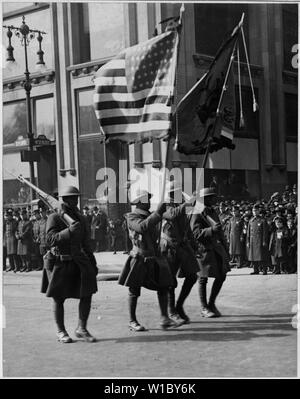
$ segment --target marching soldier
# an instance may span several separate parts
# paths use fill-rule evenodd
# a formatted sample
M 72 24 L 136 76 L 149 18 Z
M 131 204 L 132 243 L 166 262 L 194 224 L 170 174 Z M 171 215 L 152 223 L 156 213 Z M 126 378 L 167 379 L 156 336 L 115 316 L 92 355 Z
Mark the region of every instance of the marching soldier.
M 265 259 L 265 255 L 267 247 L 268 233 L 267 225 L 264 219 L 260 215 L 260 209 L 259 205 L 254 205 L 252 210 L 253 216 L 250 220 L 248 225 L 247 236 L 248 259 L 251 263 L 253 267 L 253 271 L 249 274 L 259 274 L 260 267 L 262 267 L 264 276 L 267 274 L 267 267 L 264 263 Z
M 243 234 L 243 221 L 241 217 L 239 207 L 235 205 L 233 208 L 233 217 L 230 219 L 229 224 L 228 233 L 229 231 L 229 251 L 231 258 L 232 256 L 232 261 L 237 260 L 237 268 L 241 268 L 242 262 L 244 257 Z
M 33 244 L 32 227 L 32 223 L 28 218 L 28 214 L 26 210 L 21 210 L 21 220 L 19 221 L 17 230 L 15 235 L 18 241 L 17 249 L 17 253 L 20 257 L 22 266 L 21 267 L 20 272 L 24 271 L 28 272 L 31 270 L 30 259 Z
M 14 272 L 18 271 L 17 247 L 16 233 L 18 227 L 18 223 L 13 217 L 13 210 L 8 208 L 6 215 L 6 220 L 4 220 L 4 235 L 3 233 L 5 248 L 6 246 L 6 254 L 9 260 L 9 268 L 5 271 L 14 271 Z
M 176 204 L 174 196 L 178 194 L 181 198 L 178 200 L 182 202 L 182 194 L 180 187 L 176 187 L 174 182 L 170 182 L 167 190 L 169 197 L 169 203 L 167 204 L 166 211 L 163 215 L 163 222 L 161 238 L 161 251 L 167 258 L 172 271 L 174 282 L 173 286 L 169 288 L 169 308 L 170 318 L 179 324 L 187 324 L 191 321 L 184 311 L 183 305 L 197 279 L 197 275 L 199 268 L 194 252 L 188 240 L 192 235 L 190 230 L 189 221 L 186 212 L 186 208 L 191 202 L 185 202 L 180 205 Z M 177 281 L 176 276 L 185 278 L 183 285 L 175 306 L 175 289 L 177 286 Z
M 87 342 L 95 342 L 96 340 L 87 329 L 87 323 L 90 311 L 92 295 L 97 291 L 97 284 L 96 277 L 98 270 L 95 259 L 90 244 L 90 238 L 88 234 L 86 224 L 77 206 L 80 193 L 76 187 L 68 186 L 59 194 L 63 201 L 60 214 L 56 213 L 49 215 L 46 227 L 46 233 L 47 243 L 50 249 L 44 257 L 44 264 L 41 293 L 46 293 L 46 297 L 52 297 L 54 301 L 54 314 L 57 327 L 57 337 L 59 342 L 64 343 L 70 343 L 72 340 L 66 330 L 64 322 L 64 301 L 68 298 L 74 298 L 79 299 L 79 316 L 78 325 L 75 331 L 75 336 Z M 63 215 L 66 214 L 74 220 L 74 224 L 68 225 L 64 222 Z
M 155 212 L 149 213 L 151 194 L 145 190 L 139 190 L 131 200 L 131 204 L 136 206 L 135 210 L 127 215 L 127 221 L 129 230 L 129 234 L 132 241 L 133 247 L 121 273 L 119 279 L 119 284 L 129 287 L 129 310 L 130 316 L 129 329 L 139 332 L 147 330 L 137 321 L 136 312 L 137 302 L 141 292 L 141 287 L 157 291 L 158 298 L 161 315 L 161 320 L 160 324 L 163 329 L 178 326 L 175 322 L 168 317 L 168 288 L 173 284 L 173 280 L 170 268 L 166 259 L 159 256 L 157 241 L 158 237 L 157 224 L 161 221 L 162 215 L 166 208 L 165 204 L 159 204 Z
M 191 228 L 197 248 L 196 255 L 200 267 L 199 282 L 199 291 L 201 307 L 201 315 L 208 318 L 221 316 L 221 314 L 215 305 L 215 302 L 225 280 L 227 272 L 230 271 L 229 262 L 229 255 L 227 245 L 219 218 L 213 207 L 216 199 L 216 195 L 214 190 L 209 188 L 200 189 L 199 196 L 199 200 L 197 200 L 193 214 L 191 218 Z M 209 276 L 214 279 L 209 300 L 207 303 L 207 296 L 206 289 Z

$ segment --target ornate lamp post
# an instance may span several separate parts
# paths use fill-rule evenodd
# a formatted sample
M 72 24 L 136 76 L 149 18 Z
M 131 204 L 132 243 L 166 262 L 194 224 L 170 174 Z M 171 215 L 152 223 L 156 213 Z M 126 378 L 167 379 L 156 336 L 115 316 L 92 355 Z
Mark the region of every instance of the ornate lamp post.
M 25 20 L 25 15 L 22 18 L 22 25 L 19 27 L 3 25 L 3 28 L 7 28 L 7 35 L 9 43 L 7 49 L 7 57 L 6 62 L 11 63 L 15 62 L 13 51 L 14 49 L 11 44 L 11 39 L 13 34 L 12 31 L 15 31 L 15 35 L 21 40 L 21 44 L 24 48 L 25 62 L 25 80 L 23 86 L 26 92 L 26 100 L 27 122 L 27 130 L 29 153 L 30 181 L 34 184 L 34 161 L 32 156 L 32 152 L 34 148 L 34 136 L 32 130 L 31 96 L 30 95 L 32 86 L 30 79 L 30 73 L 28 67 L 28 57 L 27 48 L 31 40 L 35 38 L 35 34 L 37 34 L 37 38 L 39 45 L 39 49 L 37 52 L 38 58 L 37 67 L 40 69 L 45 68 L 45 63 L 43 58 L 44 54 L 41 47 L 41 43 L 43 39 L 43 35 L 47 33 L 46 32 L 30 29 L 28 25 L 26 25 Z M 35 193 L 31 188 L 31 198 L 34 199 L 35 197 Z

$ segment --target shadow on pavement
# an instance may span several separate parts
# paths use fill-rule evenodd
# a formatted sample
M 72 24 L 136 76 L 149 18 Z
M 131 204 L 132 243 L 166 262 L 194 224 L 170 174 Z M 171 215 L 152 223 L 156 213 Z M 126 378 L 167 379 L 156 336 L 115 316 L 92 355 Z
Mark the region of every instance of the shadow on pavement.
M 209 342 L 219 341 L 223 342 L 230 341 L 245 341 L 250 340 L 256 338 L 278 338 L 287 336 L 287 334 L 279 334 L 274 333 L 266 334 L 256 334 L 252 332 L 245 332 L 247 333 L 239 332 L 233 333 L 221 332 L 217 333 L 213 330 L 209 330 L 203 331 L 203 329 L 201 334 L 186 334 L 170 335 L 166 334 L 157 336 L 142 335 L 131 337 L 116 339 L 115 343 L 123 343 L 144 342 L 183 341 L 211 341 Z

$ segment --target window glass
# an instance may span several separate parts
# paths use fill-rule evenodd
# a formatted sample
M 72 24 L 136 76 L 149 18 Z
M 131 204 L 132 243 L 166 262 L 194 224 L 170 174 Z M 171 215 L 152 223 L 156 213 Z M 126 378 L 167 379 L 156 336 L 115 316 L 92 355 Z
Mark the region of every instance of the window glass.
M 285 93 L 285 114 L 286 132 L 286 136 L 293 137 L 297 137 L 298 133 L 298 99 L 296 94 Z
M 194 7 L 196 52 L 212 56 L 215 56 L 222 43 L 227 34 L 230 34 L 235 25 L 237 25 L 241 18 L 243 11 L 247 16 L 247 11 L 248 5 L 240 4 L 195 4 Z M 247 18 L 244 19 L 244 31 L 247 44 L 248 42 L 248 25 Z M 240 51 L 240 56 L 243 61 L 245 59 L 244 51 Z M 249 53 L 249 45 L 248 48 Z
M 44 135 L 51 141 L 55 140 L 55 134 L 54 105 L 53 96 L 48 98 L 38 99 L 35 102 L 35 114 L 36 126 L 35 131 L 36 135 Z
M 84 205 L 88 204 L 90 202 L 97 202 L 96 197 L 96 192 L 98 187 L 102 182 L 96 180 L 97 173 L 99 169 L 104 167 L 104 146 L 100 142 L 99 137 L 97 140 L 93 140 L 81 141 L 78 142 L 78 147 L 80 182 L 81 200 Z
M 292 5 L 284 4 L 286 5 L 282 5 L 283 9 L 282 10 L 283 16 L 282 14 L 283 20 L 283 36 L 284 58 L 284 69 L 296 71 L 295 70 L 292 65 L 292 57 L 295 55 L 292 52 L 292 47 L 298 43 L 298 6 L 294 4 Z
M 78 103 L 79 135 L 84 135 L 94 133 L 100 133 L 100 128 L 95 113 L 93 101 L 93 97 L 94 89 L 90 90 L 78 91 Z
M 125 46 L 124 4 L 111 2 L 109 3 L 84 3 L 72 5 L 73 20 L 77 21 L 73 32 L 76 45 L 74 53 L 74 63 L 80 63 L 102 58 L 110 57 L 120 52 Z
M 26 105 L 25 101 L 21 101 L 13 103 L 3 105 L 3 145 L 7 144 L 11 144 L 15 142 L 19 136 L 27 137 L 27 128 Z
M 124 20 L 123 3 L 109 3 L 104 4 L 98 3 L 99 4 L 87 3 L 88 9 L 90 37 L 91 59 L 106 57 L 116 54 L 125 47 Z
M 44 60 L 47 68 L 53 68 L 52 48 L 51 29 L 50 10 L 48 9 L 41 10 L 26 14 L 25 18 L 25 22 L 29 27 L 31 29 L 40 30 L 47 33 L 43 36 L 42 45 L 42 49 L 44 52 Z M 15 35 L 15 31 L 13 31 L 13 35 L 11 39 L 11 43 L 14 49 L 13 53 L 15 59 L 15 63 L 3 69 L 3 78 L 6 78 L 14 76 L 23 75 L 25 70 L 25 58 L 24 47 L 21 43 L 20 39 Z M 29 43 L 27 48 L 28 54 L 28 68 L 31 73 L 36 72 L 36 64 L 38 60 L 37 52 L 39 48 L 39 46 L 36 36 Z M 5 19 L 4 25 L 12 25 L 18 27 L 22 25 L 22 17 Z M 3 49 L 6 49 L 8 45 L 7 29 L 3 28 L 2 41 Z M 6 59 L 6 53 L 4 59 Z

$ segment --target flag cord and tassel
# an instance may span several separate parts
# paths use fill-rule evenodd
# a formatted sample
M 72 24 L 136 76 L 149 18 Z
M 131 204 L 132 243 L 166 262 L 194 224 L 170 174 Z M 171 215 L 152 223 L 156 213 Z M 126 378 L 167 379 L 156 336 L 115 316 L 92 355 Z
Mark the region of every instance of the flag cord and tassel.
M 244 34 L 243 27 L 241 27 L 242 36 L 244 48 L 246 59 L 248 71 L 250 82 L 252 92 L 253 100 L 253 112 L 256 112 L 258 109 L 258 104 L 256 100 L 253 84 L 250 67 L 249 61 L 247 48 Z
M 197 182 L 196 189 L 197 194 L 200 190 L 200 186 L 202 179 L 209 153 L 211 144 L 213 139 L 212 138 L 214 132 L 216 127 L 217 121 L 219 117 L 220 113 L 220 109 L 224 94 L 226 90 L 226 86 L 228 79 L 230 71 L 234 58 L 234 53 L 236 49 L 237 43 L 236 41 L 230 59 L 230 60 L 226 73 L 222 90 L 218 104 L 216 112 L 216 116 L 213 127 L 211 134 L 210 132 L 210 137 L 208 138 L 208 142 L 204 158 L 202 164 L 201 173 Z
M 242 128 L 245 126 L 243 112 L 242 95 L 241 86 L 241 82 L 240 63 L 240 59 L 239 50 L 239 46 L 237 46 L 237 60 L 238 66 L 237 64 L 238 70 L 238 79 L 239 97 L 240 115 L 239 127 Z

